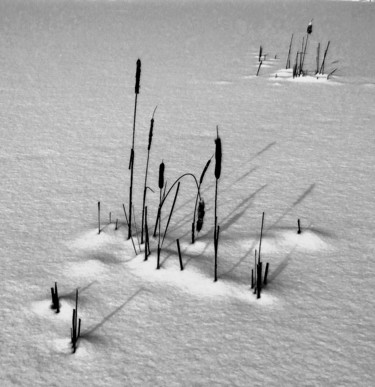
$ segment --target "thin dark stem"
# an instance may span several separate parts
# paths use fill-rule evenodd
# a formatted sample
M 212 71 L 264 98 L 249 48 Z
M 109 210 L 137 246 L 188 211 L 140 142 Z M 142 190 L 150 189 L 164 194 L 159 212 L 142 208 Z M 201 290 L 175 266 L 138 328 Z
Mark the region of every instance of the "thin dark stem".
M 135 153 L 134 149 L 135 137 L 136 113 L 137 109 L 137 101 L 138 93 L 136 93 L 135 96 L 134 114 L 133 125 L 132 150 L 131 148 L 131 166 L 130 164 L 131 170 L 130 186 L 129 195 L 129 214 L 128 235 L 128 239 L 132 238 L 131 237 L 132 231 L 132 197 L 133 185 L 134 165 Z
M 180 181 L 177 186 L 177 187 L 173 203 L 171 209 L 168 219 L 165 231 L 164 230 L 164 235 L 162 240 L 161 247 L 162 247 L 168 228 L 172 215 L 176 201 L 178 193 L 180 186 Z
M 199 197 L 200 199 L 200 187 L 198 182 L 195 176 L 191 173 L 186 173 L 177 178 L 176 180 L 166 194 L 164 194 L 160 202 L 158 210 L 156 222 L 155 224 L 153 236 L 155 237 L 156 236 L 156 232 L 159 220 L 160 220 L 161 209 L 163 205 L 169 194 L 173 188 L 180 180 L 186 176 L 192 176 L 196 184 Z

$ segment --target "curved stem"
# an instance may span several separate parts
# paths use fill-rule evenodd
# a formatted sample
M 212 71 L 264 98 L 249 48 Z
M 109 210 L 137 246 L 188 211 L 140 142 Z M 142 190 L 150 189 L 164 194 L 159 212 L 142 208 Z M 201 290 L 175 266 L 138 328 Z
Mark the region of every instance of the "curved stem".
M 191 173 L 186 173 L 177 178 L 176 180 L 172 185 L 168 191 L 162 198 L 159 205 L 156 221 L 153 235 L 154 237 L 156 236 L 156 232 L 161 212 L 161 209 L 163 205 L 169 194 L 173 188 L 180 180 L 186 176 L 192 176 L 196 184 L 199 198 L 200 198 L 200 186 L 195 176 Z

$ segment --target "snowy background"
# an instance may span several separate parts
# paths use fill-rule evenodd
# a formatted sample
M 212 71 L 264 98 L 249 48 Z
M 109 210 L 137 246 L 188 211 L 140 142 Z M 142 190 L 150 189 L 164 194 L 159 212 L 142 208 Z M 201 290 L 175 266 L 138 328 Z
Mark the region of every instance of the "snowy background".
M 0 379 L 2 385 L 84 386 L 265 385 L 324 385 L 370 386 L 374 384 L 375 328 L 374 318 L 375 280 L 374 256 L 375 224 L 374 134 L 375 122 L 375 9 L 373 3 L 317 1 L 160 1 L 0 1 L 0 69 L 1 177 L 0 210 L 1 294 Z M 169 187 L 181 173 L 191 172 L 198 176 L 215 149 L 214 140 L 218 124 L 223 146 L 223 171 L 219 183 L 218 214 L 221 231 L 219 250 L 219 282 L 213 283 L 214 167 L 209 168 L 202 189 L 207 208 L 203 229 L 194 245 L 189 242 L 195 195 L 193 180 L 183 180 L 172 221 L 162 251 L 162 270 L 156 270 L 155 241 L 150 241 L 153 254 L 146 263 L 141 255 L 135 256 L 124 221 L 122 203 L 128 206 L 129 168 L 134 100 L 135 64 L 139 57 L 142 61 L 141 90 L 139 95 L 135 148 L 134 205 L 139 228 L 150 118 L 157 104 L 148 184 L 157 191 L 159 163 L 164 160 Z M 309 40 L 307 67 L 314 69 L 316 46 L 331 41 L 326 68 L 339 68 L 329 81 L 292 81 L 273 77 L 285 65 L 290 39 L 294 32 L 293 58 L 312 17 L 314 30 Z M 258 247 L 262 212 L 265 220 L 262 261 L 270 263 L 269 283 L 258 301 L 249 288 L 254 251 Z M 77 352 L 71 355 L 70 338 L 71 316 L 76 288 L 80 288 L 79 315 L 82 320 L 82 335 Z M 50 308 L 50 287 L 58 281 L 62 311 L 56 315 Z M 159 194 L 148 193 L 149 223 L 153 227 Z M 259 45 L 270 55 L 256 78 Z M 97 235 L 97 201 L 102 202 L 103 232 Z M 180 273 L 175 238 L 180 238 L 185 269 Z M 119 230 L 108 224 L 108 212 L 121 221 Z M 296 235 L 297 218 L 301 219 L 303 234 Z M 162 222 L 165 226 L 170 200 L 164 209 Z

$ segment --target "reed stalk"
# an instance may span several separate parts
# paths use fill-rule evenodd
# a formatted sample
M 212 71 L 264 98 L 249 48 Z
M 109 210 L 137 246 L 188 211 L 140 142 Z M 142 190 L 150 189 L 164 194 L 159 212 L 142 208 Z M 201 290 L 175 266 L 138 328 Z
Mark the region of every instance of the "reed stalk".
M 59 313 L 60 311 L 59 297 L 58 295 L 57 282 L 55 282 L 55 284 L 54 289 L 52 286 L 51 289 L 52 303 L 51 308 L 56 310 L 56 313 Z
M 136 65 L 136 72 L 135 95 L 134 115 L 133 122 L 133 129 L 132 144 L 129 168 L 131 171 L 130 183 L 129 196 L 129 212 L 128 235 L 128 239 L 130 239 L 132 234 L 132 210 L 133 202 L 132 204 L 133 184 L 134 167 L 135 153 L 134 145 L 135 143 L 135 132 L 136 122 L 137 104 L 137 100 L 139 92 L 140 86 L 141 64 L 140 58 L 138 59 Z
M 263 284 L 264 286 L 267 285 L 268 282 L 267 281 L 268 274 L 269 268 L 269 263 L 267 262 L 266 264 L 264 277 Z
M 261 231 L 259 245 L 258 260 L 260 263 L 261 259 L 261 246 L 263 233 L 264 219 L 265 214 L 263 211 L 262 218 Z
M 293 38 L 293 34 L 292 34 L 290 42 L 288 54 L 286 64 L 286 69 L 289 69 L 291 65 L 290 60 L 292 45 Z
M 179 258 L 180 268 L 181 271 L 184 270 L 182 259 L 180 245 L 179 239 L 177 239 L 177 245 Z
M 125 207 L 124 203 L 123 206 L 123 208 L 126 221 L 126 222 L 129 228 L 129 223 Z M 136 250 L 136 249 L 132 235 L 131 234 L 130 238 L 132 242 L 133 247 L 136 255 L 138 254 Z
M 217 282 L 217 269 L 218 251 L 219 229 L 217 225 L 217 205 L 218 183 L 221 175 L 222 153 L 221 139 L 220 139 L 217 125 L 217 137 L 215 140 L 215 177 L 216 181 L 215 188 L 215 212 L 214 217 L 215 215 L 214 234 L 214 246 L 215 256 L 214 277 L 214 281 Z
M 316 64 L 316 70 L 315 74 L 318 74 L 319 72 L 320 55 L 320 43 L 319 41 L 317 48 Z
M 72 323 L 71 334 L 71 340 L 73 351 L 73 353 L 75 353 L 77 348 L 77 344 L 80 337 L 81 323 L 81 319 L 78 319 L 78 288 L 76 291 L 76 305 L 75 309 L 73 309 Z M 78 325 L 77 323 L 78 320 Z
M 211 162 L 213 155 L 207 162 L 201 174 L 199 182 L 198 189 L 196 197 L 194 212 L 192 227 L 192 243 L 196 242 L 195 241 L 195 226 L 196 214 L 197 210 L 198 200 L 200 197 L 200 189 L 203 182 L 204 177 L 208 169 Z M 198 221 L 197 224 L 197 231 L 199 232 L 203 224 L 203 217 L 202 219 L 202 223 L 200 227 L 200 229 L 198 229 Z M 200 199 L 200 203 L 201 201 L 203 199 Z
M 147 155 L 146 170 L 145 175 L 144 190 L 143 195 L 142 214 L 141 235 L 141 244 L 143 244 L 144 240 L 144 224 L 145 208 L 146 202 L 147 182 L 148 172 L 149 162 L 150 152 L 152 143 L 153 133 L 154 121 L 154 117 L 157 107 L 158 106 L 156 106 L 153 113 L 150 124 L 149 135 L 148 146 Z
M 319 72 L 320 74 L 324 74 L 324 70 L 325 62 L 328 51 L 330 45 L 330 41 L 329 40 L 326 48 L 326 49 L 324 53 L 323 59 Z
M 161 216 L 162 196 L 162 192 L 164 185 L 164 177 L 165 165 L 163 161 L 162 162 L 159 166 L 159 175 L 158 184 L 160 192 L 159 210 L 158 214 L 159 214 L 158 222 L 159 226 L 158 240 L 157 257 L 157 269 L 160 269 L 160 258 L 161 242 L 160 244 L 161 236 Z
M 100 226 L 100 200 L 98 203 L 98 233 L 99 235 L 101 231 Z
M 178 182 L 178 183 L 174 199 L 169 215 L 166 227 L 164 233 L 163 238 L 161 244 L 161 248 L 164 242 L 165 236 L 166 236 L 169 225 L 172 215 L 176 201 L 180 186 L 180 182 Z

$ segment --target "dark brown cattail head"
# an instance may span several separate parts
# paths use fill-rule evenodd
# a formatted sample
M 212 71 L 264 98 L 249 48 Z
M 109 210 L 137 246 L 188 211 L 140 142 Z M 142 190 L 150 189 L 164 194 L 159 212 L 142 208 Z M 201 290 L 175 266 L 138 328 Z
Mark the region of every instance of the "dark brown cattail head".
M 164 185 L 164 172 L 165 166 L 164 162 L 162 162 L 159 167 L 159 188 L 162 189 Z
M 140 84 L 141 66 L 141 62 L 139 58 L 137 61 L 136 75 L 135 92 L 137 94 L 139 94 Z
M 216 160 L 215 169 L 215 175 L 216 179 L 219 179 L 221 174 L 221 169 L 222 153 L 221 140 L 217 133 L 217 137 L 215 140 L 216 147 L 215 150 L 215 162 Z
M 202 228 L 203 224 L 204 217 L 205 213 L 205 204 L 203 199 L 201 199 L 199 203 L 198 210 L 198 218 L 196 227 L 198 232 L 200 232 Z
M 151 119 L 149 134 L 148 149 L 149 151 L 151 148 L 151 146 L 153 134 L 154 118 Z
M 212 159 L 209 159 L 205 166 L 200 178 L 199 185 L 201 185 L 203 181 L 205 174 L 210 164 L 211 160 Z
M 154 110 L 150 125 L 149 136 L 148 146 L 148 150 L 152 149 L 151 148 L 152 139 L 153 135 L 154 118 L 154 115 L 157 108 L 157 105 Z

